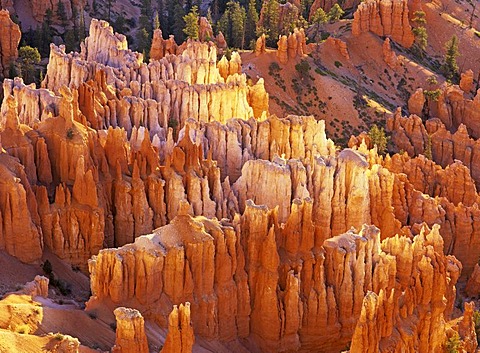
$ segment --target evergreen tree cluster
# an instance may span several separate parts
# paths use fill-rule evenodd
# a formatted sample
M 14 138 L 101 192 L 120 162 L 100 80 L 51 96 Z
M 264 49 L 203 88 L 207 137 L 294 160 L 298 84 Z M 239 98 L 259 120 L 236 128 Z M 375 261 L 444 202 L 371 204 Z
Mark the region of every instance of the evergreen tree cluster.
M 65 44 L 67 51 L 80 51 L 80 44 L 86 36 L 85 15 L 109 21 L 115 31 L 127 35 L 127 39 L 133 49 L 143 53 L 146 61 L 150 50 L 154 31 L 160 28 L 164 38 L 174 35 L 176 42 L 180 45 L 186 38 L 199 39 L 199 16 L 205 16 L 211 25 L 215 35 L 222 32 L 229 47 L 243 49 L 254 48 L 256 39 L 262 34 L 266 35 L 268 47 L 276 47 L 279 35 L 288 35 L 296 27 L 305 27 L 314 24 L 321 29 L 326 22 L 338 20 L 344 13 L 337 3 L 328 14 L 319 9 L 309 24 L 307 20 L 309 16 L 313 0 L 302 0 L 296 6 L 283 0 L 212 0 L 209 4 L 198 0 L 140 0 L 140 16 L 136 18 L 128 18 L 126 12 L 118 13 L 114 0 L 93 0 L 82 7 L 72 7 L 72 14 L 67 14 L 66 3 L 61 0 L 54 7 L 46 10 L 43 22 L 35 28 L 23 29 L 24 33 L 22 45 L 37 48 L 42 58 L 49 56 L 50 43 Z

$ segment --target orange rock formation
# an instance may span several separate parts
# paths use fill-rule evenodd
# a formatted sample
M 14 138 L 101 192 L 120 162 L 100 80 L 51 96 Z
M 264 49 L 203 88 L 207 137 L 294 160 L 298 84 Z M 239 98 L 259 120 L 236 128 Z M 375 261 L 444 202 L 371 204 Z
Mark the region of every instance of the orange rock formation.
M 123 307 L 119 307 L 114 310 L 116 321 L 116 336 L 115 345 L 112 349 L 112 353 L 148 353 L 149 351 L 147 340 L 144 327 L 144 320 L 141 314 L 137 310 Z
M 174 306 L 168 318 L 168 333 L 163 347 L 160 353 L 188 353 L 192 352 L 193 343 L 195 339 L 193 329 L 191 325 L 190 310 L 190 303 L 187 303 Z
M 0 78 L 2 78 L 9 75 L 10 64 L 14 62 L 18 57 L 18 52 L 17 48 L 20 42 L 21 34 L 19 26 L 10 19 L 9 10 L 0 10 L 0 28 L 2 29 L 0 32 Z
M 312 116 L 268 116 L 268 98 L 262 78 L 253 86 L 242 73 L 240 55 L 218 61 L 214 44 L 189 41 L 170 53 L 157 30 L 152 55 L 159 57 L 146 65 L 141 55 L 128 49 L 126 36 L 115 34 L 107 22 L 92 20 L 90 34 L 79 53 L 65 53 L 65 47 L 52 45 L 46 77 L 39 89 L 18 79 L 5 80 L 0 119 L 0 248 L 25 262 L 39 261 L 45 246 L 64 261 L 91 273 L 91 302 L 116 311 L 117 328 L 114 352 L 148 352 L 144 318 L 169 330 L 162 352 L 187 352 L 204 338 L 228 349 L 232 343 L 248 351 L 341 351 L 351 341 L 351 352 L 437 352 L 454 330 L 460 334 L 466 351 L 475 350 L 471 306 L 460 321 L 448 324 L 455 300 L 457 279 L 473 274 L 466 291 L 476 293 L 480 238 L 478 185 L 480 178 L 476 155 L 477 142 L 469 137 L 467 128 L 475 136 L 475 103 L 454 86 L 444 86 L 439 102 L 429 102 L 420 89 L 408 103 L 411 112 L 439 114 L 451 124 L 446 127 L 438 118 L 423 123 L 419 116 L 402 117 L 400 110 L 386 120 L 394 144 L 407 153 L 380 157 L 367 141 L 351 139 L 351 148 L 340 151 L 326 135 L 325 122 Z M 373 9 L 369 30 L 380 17 L 385 28 L 391 18 L 391 39 L 402 33 L 408 38 L 405 1 L 384 1 L 361 4 L 355 21 L 380 3 L 379 18 Z M 284 63 L 306 54 L 304 32 L 298 30 L 279 39 L 278 58 Z M 46 279 L 38 278 L 27 287 L 29 294 L 47 295 Z M 328 40 L 348 57 L 344 41 Z M 391 48 L 386 48 L 386 60 L 393 63 Z M 454 135 L 448 129 L 458 126 Z
M 391 37 L 394 41 L 407 48 L 411 47 L 414 41 L 414 36 L 409 21 L 408 0 L 368 0 L 360 3 L 354 14 L 354 19 L 352 25 L 352 34 L 356 36 L 366 32 L 371 32 L 380 36 L 386 36 Z
M 281 64 L 286 64 L 290 60 L 294 59 L 297 57 L 302 57 L 309 53 L 306 44 L 306 39 L 304 31 L 302 27 L 299 31 L 296 27 L 294 32 L 290 33 L 288 37 L 284 35 L 280 37 L 277 43 L 278 48 L 277 51 L 277 57 Z

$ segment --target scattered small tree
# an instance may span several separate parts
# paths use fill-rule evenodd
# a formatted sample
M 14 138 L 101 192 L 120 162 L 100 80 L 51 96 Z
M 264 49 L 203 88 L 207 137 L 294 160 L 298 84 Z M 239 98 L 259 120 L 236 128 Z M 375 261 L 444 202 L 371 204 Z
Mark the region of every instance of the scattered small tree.
M 199 21 L 198 7 L 196 5 L 191 8 L 191 10 L 188 14 L 183 17 L 183 19 L 185 23 L 185 27 L 183 31 L 187 37 L 194 40 L 198 40 L 199 38 L 199 25 L 198 21 Z
M 473 26 L 473 21 L 475 17 L 475 13 L 478 1 L 476 0 L 471 0 L 470 2 L 472 6 L 472 11 L 471 16 L 469 22 L 469 28 L 472 28 Z
M 323 26 L 327 23 L 329 18 L 326 12 L 321 7 L 316 10 L 312 19 L 312 23 L 316 26 L 316 33 L 315 37 L 317 38 L 319 34 L 321 29 L 323 29 Z
M 425 16 L 425 12 L 421 11 L 417 11 L 414 13 L 414 17 L 412 21 L 415 25 L 412 31 L 415 37 L 414 49 L 420 57 L 424 57 L 423 56 L 428 44 L 428 36 L 427 31 L 425 27 L 426 21 Z
M 21 73 L 23 78 L 26 83 L 30 83 L 34 81 L 35 77 L 35 65 L 39 63 L 41 59 L 40 53 L 37 48 L 33 48 L 30 46 L 24 46 L 19 49 L 19 55 L 20 67 Z
M 42 269 L 47 276 L 50 276 L 53 272 L 53 268 L 51 263 L 48 259 L 41 265 Z
M 387 148 L 389 137 L 387 137 L 383 127 L 378 128 L 378 126 L 374 124 L 370 129 L 368 133 L 372 143 L 372 145 L 377 146 L 377 150 L 378 154 L 383 155 L 385 155 Z
M 459 55 L 458 44 L 458 39 L 456 35 L 453 35 L 451 39 L 447 42 L 445 46 L 446 52 L 444 57 L 444 61 L 443 70 L 447 79 L 448 80 L 452 81 L 458 78 L 458 65 L 456 60 Z
M 459 353 L 460 343 L 460 338 L 458 333 L 457 332 L 453 332 L 455 333 L 449 338 L 448 339 L 445 345 L 446 351 L 448 353 Z
M 309 64 L 306 60 L 302 60 L 301 62 L 295 65 L 295 68 L 296 70 L 299 74 L 302 79 L 310 77 L 310 75 L 309 73 L 311 68 Z
M 332 23 L 333 23 L 337 21 L 343 16 L 344 12 L 343 10 L 338 3 L 335 3 L 330 10 L 328 14 L 329 21 Z

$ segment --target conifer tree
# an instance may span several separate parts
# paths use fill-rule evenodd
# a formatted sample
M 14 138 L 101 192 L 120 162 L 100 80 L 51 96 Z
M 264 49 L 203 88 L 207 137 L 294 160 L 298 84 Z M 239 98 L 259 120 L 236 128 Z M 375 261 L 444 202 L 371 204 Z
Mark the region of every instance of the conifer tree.
M 287 7 L 285 11 L 284 10 L 282 25 L 283 25 L 280 32 L 281 35 L 287 35 L 292 32 L 296 26 L 297 28 L 298 12 L 292 7 Z
M 66 27 L 67 25 L 67 17 L 64 3 L 61 1 L 59 1 L 57 7 L 57 11 L 56 13 L 57 17 L 59 20 L 62 27 Z
M 218 23 L 218 28 L 224 35 L 228 45 L 232 47 L 243 48 L 245 40 L 245 20 L 246 14 L 244 9 L 240 6 L 238 2 L 232 0 L 228 2 L 225 12 L 220 19 Z
M 377 150 L 378 154 L 383 155 L 386 153 L 387 146 L 389 138 L 387 137 L 383 128 L 384 127 L 378 127 L 377 125 L 373 125 L 369 131 L 368 134 L 371 140 L 372 144 L 377 146 Z
M 443 68 L 446 78 L 451 81 L 458 79 L 458 65 L 456 59 L 460 54 L 458 48 L 458 38 L 454 34 L 451 39 L 445 44 L 446 52 L 444 58 L 444 63 Z
M 330 10 L 328 14 L 329 20 L 332 23 L 337 21 L 343 16 L 344 12 L 342 8 L 340 7 L 338 3 L 335 3 Z
M 50 44 L 53 40 L 52 25 L 53 13 L 51 9 L 50 8 L 46 10 L 43 23 L 42 22 L 41 33 L 41 37 L 39 45 L 39 49 L 42 56 L 48 56 L 48 55 L 50 48 Z
M 263 4 L 263 31 L 266 36 L 267 45 L 274 47 L 278 41 L 279 33 L 278 22 L 279 24 L 279 4 L 277 0 L 266 0 Z
M 159 29 L 161 27 L 160 23 L 159 14 L 156 10 L 153 22 L 153 30 Z
M 184 15 L 185 17 L 185 12 L 182 6 L 177 2 L 175 6 L 173 14 L 174 14 L 173 19 L 173 26 L 171 30 L 174 36 L 177 43 L 180 44 L 184 41 L 185 37 L 184 35 L 183 28 L 185 28 L 185 23 L 183 19 Z
M 196 5 L 194 5 L 188 14 L 183 17 L 183 19 L 185 23 L 185 27 L 183 31 L 187 37 L 194 40 L 198 40 L 199 38 L 199 22 L 198 24 L 199 18 L 198 9 Z
M 412 31 L 415 37 L 414 49 L 422 58 L 427 47 L 428 34 L 425 27 L 426 21 L 425 16 L 425 12 L 421 11 L 415 11 L 412 21 L 416 26 Z
M 18 50 L 19 56 L 21 73 L 24 80 L 27 84 L 33 82 L 35 77 L 35 65 L 39 63 L 41 59 L 40 53 L 37 48 L 33 48 L 29 46 L 23 46 Z
M 323 27 L 328 21 L 328 16 L 324 10 L 321 7 L 316 10 L 314 15 L 312 19 L 312 23 L 316 26 L 316 33 L 315 37 L 318 37 L 320 31 Z
M 251 41 L 256 39 L 256 27 L 259 20 L 259 16 L 256 7 L 256 0 L 249 0 L 246 18 L 245 25 L 245 43 L 250 43 Z

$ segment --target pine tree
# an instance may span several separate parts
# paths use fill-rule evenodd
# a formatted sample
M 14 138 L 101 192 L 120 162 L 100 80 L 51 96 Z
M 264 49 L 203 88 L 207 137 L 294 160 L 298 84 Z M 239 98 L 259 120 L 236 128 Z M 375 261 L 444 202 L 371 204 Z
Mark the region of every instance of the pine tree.
M 122 34 L 127 32 L 126 21 L 124 17 L 121 14 L 117 16 L 117 17 L 113 23 L 112 26 L 114 29 L 114 31 L 118 33 L 122 33 Z
M 416 26 L 412 31 L 415 37 L 414 49 L 422 58 L 427 47 L 428 41 L 428 36 L 427 31 L 425 27 L 426 21 L 425 16 L 425 12 L 421 11 L 415 11 L 412 21 Z
M 446 78 L 451 81 L 458 79 L 458 65 L 456 59 L 460 54 L 458 48 L 458 38 L 454 34 L 451 39 L 445 44 L 446 51 L 443 68 Z
M 29 46 L 23 46 L 18 50 L 19 56 L 21 73 L 24 80 L 27 84 L 33 82 L 35 77 L 35 67 L 34 65 L 39 63 L 41 59 L 40 53 L 37 48 L 33 48 Z
M 53 41 L 52 24 L 53 13 L 51 9 L 47 9 L 45 13 L 44 20 L 42 24 L 41 31 L 41 37 L 39 45 L 39 49 L 42 56 L 48 56 L 50 48 L 50 43 Z
M 283 25 L 280 32 L 281 35 L 287 35 L 292 32 L 297 25 L 298 15 L 298 11 L 296 7 L 287 7 L 284 12 L 283 17 L 282 25 Z
M 199 38 L 199 22 L 198 24 L 199 18 L 198 9 L 196 5 L 194 5 L 188 14 L 183 17 L 183 19 L 185 23 L 185 27 L 183 31 L 187 37 L 194 40 L 198 40 Z
M 210 6 L 207 11 L 207 15 L 206 16 L 207 20 L 210 24 L 212 28 L 212 29 L 215 33 L 215 24 L 213 20 L 211 9 Z
M 185 28 L 185 23 L 183 19 L 184 15 L 185 17 L 185 12 L 182 6 L 178 3 L 175 5 L 174 12 L 172 32 L 174 36 L 177 43 L 180 44 L 184 41 L 185 37 L 184 35 L 183 28 Z
M 302 0 L 300 1 L 301 9 L 301 14 L 303 18 L 307 18 L 307 20 L 310 16 L 310 13 L 311 7 L 313 3 L 313 0 Z
M 67 17 L 64 3 L 61 1 L 58 2 L 57 10 L 56 14 L 59 21 L 63 28 L 67 26 Z
M 84 9 L 80 9 L 79 14 L 80 14 L 78 32 L 78 39 L 79 43 L 83 42 L 86 36 L 85 21 L 85 13 Z
M 107 20 L 110 21 L 111 21 L 111 14 L 112 4 L 113 0 L 107 0 Z
M 165 10 L 164 1 L 162 0 L 157 0 L 157 14 L 159 22 L 159 27 L 162 31 L 163 33 L 166 29 L 165 18 Z
M 257 11 L 256 8 L 256 0 L 249 0 L 248 7 L 245 24 L 245 43 L 250 43 L 251 41 L 256 39 L 256 27 L 259 20 L 259 16 Z
M 175 11 L 178 1 L 176 0 L 170 0 L 166 2 L 167 6 L 167 10 L 166 27 L 165 26 L 166 33 L 164 33 L 164 35 L 168 35 L 173 34 L 175 23 L 176 14 Z M 185 14 L 183 12 L 182 16 Z M 182 10 L 183 11 L 183 7 Z
M 335 3 L 330 10 L 328 14 L 329 20 L 332 24 L 333 23 L 337 21 L 343 16 L 344 12 L 342 8 L 337 4 L 339 3 Z
M 279 24 L 279 4 L 277 0 L 266 0 L 263 4 L 263 29 L 266 36 L 267 45 L 274 47 L 278 41 L 279 33 L 278 22 Z
M 389 138 L 387 137 L 383 128 L 383 127 L 378 128 L 378 126 L 377 125 L 373 125 L 369 131 L 368 134 L 371 140 L 372 144 L 377 146 L 377 150 L 378 154 L 383 155 L 386 153 L 387 146 Z
M 225 12 L 220 19 L 218 23 L 218 28 L 224 35 L 228 45 L 232 47 L 243 48 L 245 40 L 245 20 L 246 14 L 244 9 L 240 6 L 238 2 L 231 0 L 233 1 L 228 2 Z
M 66 51 L 68 52 L 73 51 L 77 49 L 77 43 L 78 43 L 75 38 L 75 34 L 73 29 L 69 29 L 71 30 L 67 30 L 65 34 L 65 41 Z
M 149 34 L 145 28 L 141 28 L 141 29 L 137 31 L 136 39 L 137 45 L 137 51 L 143 53 L 144 57 L 144 60 L 147 61 L 148 59 L 148 54 L 150 50 L 151 42 L 151 40 Z
M 316 10 L 314 15 L 312 19 L 312 23 L 316 26 L 316 33 L 315 37 L 317 38 L 319 34 L 320 31 L 323 27 L 328 21 L 328 16 L 324 10 L 321 7 Z

